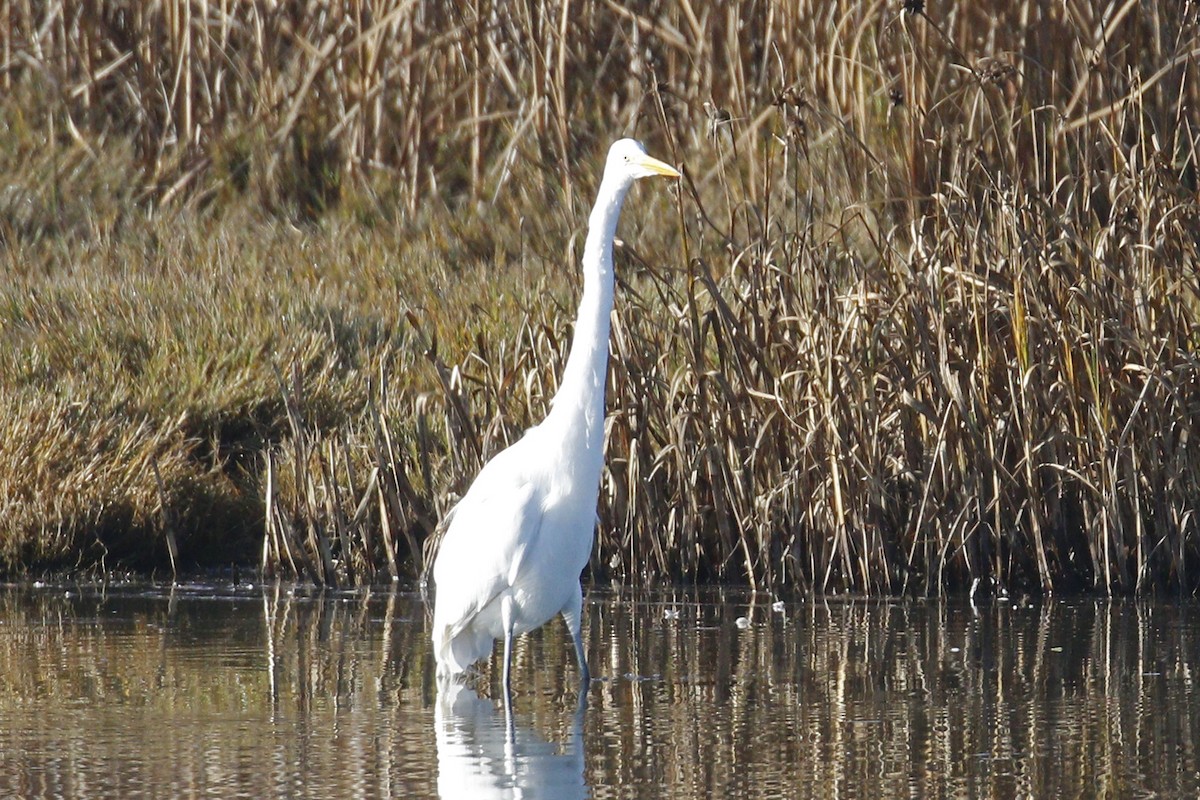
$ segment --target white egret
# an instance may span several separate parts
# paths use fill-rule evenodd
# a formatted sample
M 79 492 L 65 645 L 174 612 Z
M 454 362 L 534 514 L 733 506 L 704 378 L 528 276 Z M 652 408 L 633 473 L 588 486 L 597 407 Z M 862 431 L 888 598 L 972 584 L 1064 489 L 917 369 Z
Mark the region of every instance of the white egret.
M 613 242 L 623 200 L 636 179 L 653 176 L 680 177 L 678 170 L 648 155 L 639 142 L 623 138 L 610 147 L 582 255 L 584 282 L 571 348 L 558 391 L 544 420 L 484 466 L 469 489 L 447 516 L 445 533 L 432 571 L 436 590 L 432 639 L 440 678 L 454 676 L 491 652 L 496 638 L 504 641 L 503 681 L 506 705 L 509 697 L 513 637 L 535 629 L 561 613 L 573 640 L 584 688 L 590 679 L 581 634 L 582 589 L 579 579 L 592 550 L 601 469 L 603 464 L 604 396 L 609 349 L 610 315 L 614 301 Z

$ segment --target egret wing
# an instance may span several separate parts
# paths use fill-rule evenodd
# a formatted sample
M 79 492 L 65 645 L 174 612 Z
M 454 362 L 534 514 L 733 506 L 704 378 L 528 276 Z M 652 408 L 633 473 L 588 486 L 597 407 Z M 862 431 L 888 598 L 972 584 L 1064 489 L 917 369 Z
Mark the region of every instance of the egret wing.
M 486 466 L 468 492 L 455 507 L 436 559 L 433 574 L 436 588 L 435 625 L 449 639 L 464 628 L 503 591 L 513 584 L 525 554 L 536 540 L 541 527 L 543 512 L 540 493 L 534 483 L 521 475 L 505 470 L 501 458 Z

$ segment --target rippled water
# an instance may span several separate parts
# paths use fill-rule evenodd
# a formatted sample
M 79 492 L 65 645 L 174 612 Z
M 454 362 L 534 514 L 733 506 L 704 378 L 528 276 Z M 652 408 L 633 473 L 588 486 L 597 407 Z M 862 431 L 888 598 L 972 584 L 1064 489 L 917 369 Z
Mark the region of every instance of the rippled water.
M 288 587 L 66 588 L 0 587 L 0 797 L 450 797 L 644 798 L 1199 796 L 1200 610 L 1197 605 L 1086 599 L 1031 604 L 803 599 L 780 604 L 736 592 L 592 593 L 585 607 L 585 630 L 594 676 L 585 711 L 577 709 L 577 673 L 566 632 L 559 622 L 520 641 L 514 672 L 515 710 L 510 720 L 495 701 L 491 671 L 440 697 L 432 678 L 426 607 L 415 593 L 322 595 Z

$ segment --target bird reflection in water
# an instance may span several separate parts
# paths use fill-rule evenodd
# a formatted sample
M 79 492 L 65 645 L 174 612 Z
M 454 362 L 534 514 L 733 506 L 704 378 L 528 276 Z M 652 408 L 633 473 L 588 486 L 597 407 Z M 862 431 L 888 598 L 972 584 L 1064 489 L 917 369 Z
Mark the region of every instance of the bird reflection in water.
M 438 792 L 441 800 L 463 799 L 488 800 L 495 798 L 552 798 L 564 800 L 590 797 L 590 790 L 584 779 L 583 720 L 586 703 L 581 701 L 572 715 L 569 739 L 562 745 L 546 740 L 532 725 L 518 722 L 509 708 L 500 713 L 490 700 L 481 697 L 470 687 L 457 683 L 443 683 L 439 690 L 435 708 L 435 724 L 438 765 Z

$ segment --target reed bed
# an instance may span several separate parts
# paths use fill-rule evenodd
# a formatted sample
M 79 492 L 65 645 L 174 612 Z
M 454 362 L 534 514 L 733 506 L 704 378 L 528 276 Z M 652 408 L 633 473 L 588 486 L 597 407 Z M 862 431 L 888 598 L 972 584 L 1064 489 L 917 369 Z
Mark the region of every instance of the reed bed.
M 993 589 L 1194 592 L 1200 583 L 1197 357 L 1197 8 L 1193 2 L 901 3 L 574 4 L 296 3 L 107 3 L 39 8 L 8 2 L 0 84 L 8 96 L 0 236 L 16 285 L 4 298 L 6 441 L 4 559 L 9 570 L 94 559 L 136 530 L 146 541 L 119 547 L 121 559 L 245 560 L 248 539 L 263 571 L 340 584 L 422 576 L 430 564 L 438 521 L 483 462 L 543 415 L 570 342 L 578 247 L 604 144 L 629 132 L 686 169 L 678 192 L 637 195 L 624 217 L 609 392 L 608 449 L 593 579 L 747 582 L 759 588 L 904 592 Z M 69 426 L 52 403 L 85 410 L 89 423 Z M 132 415 L 112 374 L 139 400 Z M 66 478 L 92 459 L 88 480 Z

